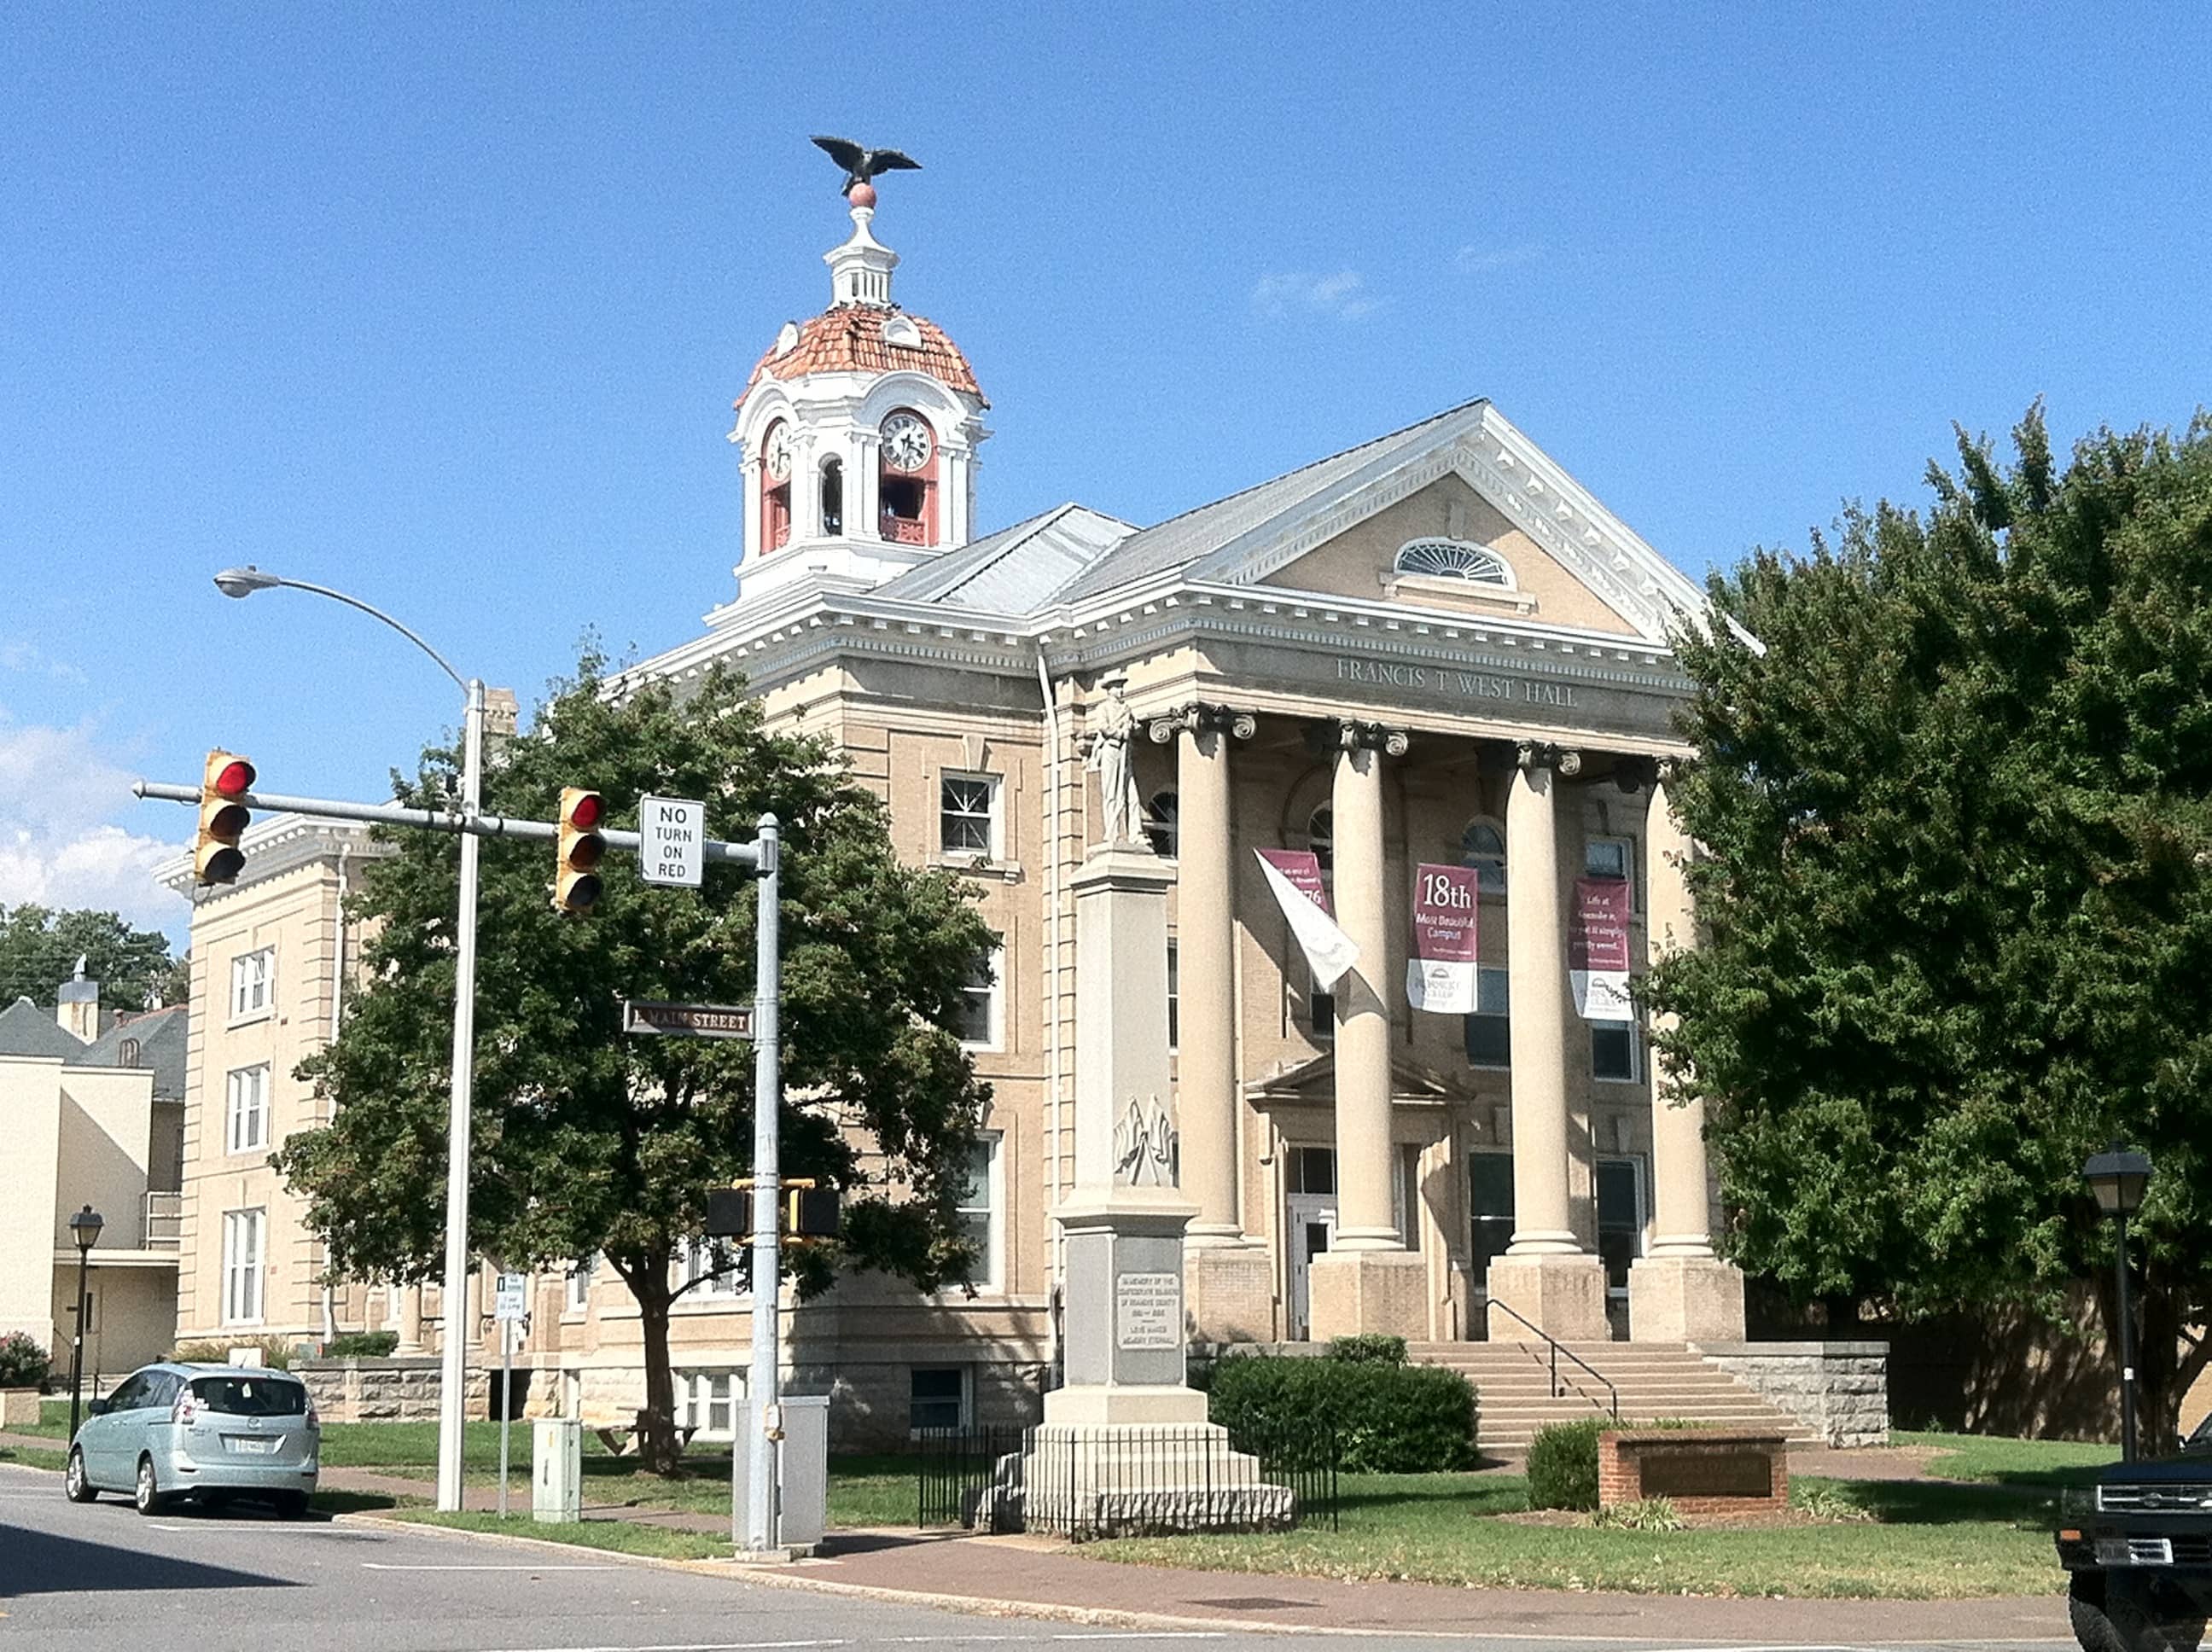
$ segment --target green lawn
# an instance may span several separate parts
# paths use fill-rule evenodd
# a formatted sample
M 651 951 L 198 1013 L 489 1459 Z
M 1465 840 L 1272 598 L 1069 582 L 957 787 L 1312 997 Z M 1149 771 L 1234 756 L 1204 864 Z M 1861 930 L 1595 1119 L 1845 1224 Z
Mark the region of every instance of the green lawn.
M 465 1530 L 503 1533 L 580 1546 L 663 1558 L 684 1559 L 727 1558 L 732 1547 L 729 1537 L 614 1521 L 537 1524 L 526 1516 L 520 1524 L 512 1520 L 503 1522 L 495 1514 L 477 1512 L 441 1513 L 434 1510 L 410 1509 L 395 1511 L 392 1518 Z
M 1933 1449 L 1939 1454 L 1928 1460 L 1928 1473 L 1943 1478 L 2045 1490 L 2090 1483 L 2095 1469 L 2118 1461 L 2118 1447 L 2108 1443 L 2021 1440 L 2000 1437 L 1901 1430 L 1892 1433 L 1891 1443 L 1895 1446 Z
M 15 1464 L 20 1466 L 59 1472 L 66 1467 L 66 1454 L 59 1449 L 50 1450 L 35 1448 L 0 1447 L 0 1461 Z
M 2052 1593 L 2061 1584 L 2042 1504 L 2008 1487 L 1903 1482 L 1819 1482 L 1874 1515 L 1873 1520 L 1776 1528 L 1654 1534 L 1511 1522 L 1482 1517 L 1526 1508 L 1525 1482 L 1515 1476 L 1344 1476 L 1341 1530 L 1316 1526 L 1285 1534 L 1118 1540 L 1085 1545 L 1078 1552 L 1093 1558 L 1199 1568 L 1352 1579 L 1393 1578 L 1462 1585 L 1657 1593 L 1926 1599 Z

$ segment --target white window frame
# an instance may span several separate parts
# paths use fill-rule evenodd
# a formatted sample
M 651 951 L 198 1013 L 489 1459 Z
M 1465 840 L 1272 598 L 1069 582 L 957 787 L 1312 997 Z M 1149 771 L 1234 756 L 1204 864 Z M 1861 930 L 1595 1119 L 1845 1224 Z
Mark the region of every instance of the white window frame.
M 909 1437 L 922 1438 L 936 1433 L 963 1430 L 971 1427 L 974 1412 L 974 1387 L 972 1369 L 965 1364 L 944 1366 L 909 1366 Z M 913 1421 L 913 1377 L 924 1371 L 936 1372 L 947 1370 L 957 1373 L 959 1382 L 957 1419 L 950 1429 L 918 1427 Z
M 1006 949 L 1003 937 L 998 937 L 986 957 L 992 977 L 988 987 L 964 985 L 961 990 L 964 1001 L 982 1003 L 986 1011 L 986 1036 L 979 1039 L 966 1036 L 963 1019 L 962 1046 L 972 1051 L 995 1052 L 1005 1048 L 1006 969 Z
M 678 1236 L 675 1258 L 673 1288 L 682 1289 L 698 1278 L 704 1282 L 685 1291 L 678 1304 L 706 1301 L 726 1302 L 750 1297 L 750 1291 L 742 1282 L 743 1273 L 737 1246 L 724 1242 L 729 1266 L 718 1272 L 712 1271 L 714 1241 Z
M 940 859 L 956 862 L 999 861 L 1004 858 L 1003 776 L 975 771 L 948 769 L 939 771 L 935 850 Z M 984 847 L 956 847 L 949 841 L 948 823 L 957 820 L 963 822 L 983 821 Z M 971 808 L 954 808 L 949 789 L 956 784 L 985 787 L 985 811 L 980 815 Z
M 270 1138 L 270 1066 L 266 1062 L 229 1070 L 226 1080 L 225 1130 L 226 1152 L 234 1155 L 266 1150 Z
M 567 1272 L 564 1288 L 564 1313 L 580 1314 L 588 1310 L 591 1291 L 595 1281 L 598 1259 L 594 1257 L 570 1266 Z
M 264 1018 L 273 1013 L 274 945 L 234 956 L 231 961 L 229 1022 L 233 1024 Z
M 224 1212 L 222 1231 L 222 1323 L 227 1326 L 261 1325 L 264 1318 L 266 1259 L 266 1208 L 252 1207 Z
M 974 1176 L 970 1177 L 969 1193 L 957 1207 L 964 1225 L 979 1218 L 984 1229 L 981 1265 L 969 1283 L 980 1295 L 1003 1295 L 1006 1290 L 1005 1254 L 1006 1209 L 1003 1133 L 987 1131 L 977 1137 L 977 1152 L 981 1161 L 980 1198 Z
M 1595 1084 L 1639 1085 L 1644 1080 L 1641 1037 L 1638 1023 L 1633 1020 L 1590 1020 L 1592 1082 Z M 1629 1056 L 1628 1072 L 1626 1075 L 1601 1073 L 1597 1071 L 1595 1038 L 1599 1029 L 1616 1029 L 1625 1030 L 1627 1036 Z
M 678 1370 L 672 1375 L 676 1393 L 676 1421 L 678 1427 L 691 1429 L 693 1438 L 706 1441 L 733 1439 L 736 1432 L 737 1398 L 743 1387 L 743 1379 L 734 1369 Z
M 1634 838 L 1615 835 L 1592 835 L 1585 839 L 1584 865 L 1586 877 L 1616 878 L 1621 881 L 1632 883 L 1632 873 L 1636 860 L 1636 843 Z M 1600 847 L 1619 850 L 1620 868 L 1618 872 L 1597 866 L 1595 862 Z

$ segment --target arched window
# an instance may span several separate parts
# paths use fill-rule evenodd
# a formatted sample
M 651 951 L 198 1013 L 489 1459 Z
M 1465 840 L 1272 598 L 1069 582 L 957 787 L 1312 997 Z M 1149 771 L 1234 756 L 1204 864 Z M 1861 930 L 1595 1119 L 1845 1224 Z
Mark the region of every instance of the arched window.
M 835 538 L 842 534 L 843 493 L 842 467 L 840 460 L 834 456 L 826 459 L 822 467 L 820 479 L 820 515 L 823 535 Z
M 1449 580 L 1510 589 L 1514 582 L 1510 569 L 1501 556 L 1487 548 L 1465 541 L 1439 538 L 1422 538 L 1407 542 L 1396 554 L 1393 570 L 1399 574 Z
M 1497 825 L 1488 821 L 1478 820 L 1467 826 L 1462 839 L 1462 865 L 1477 869 L 1479 890 L 1485 895 L 1503 895 L 1506 890 L 1506 855 L 1504 837 Z
M 792 524 L 792 493 L 793 457 L 788 427 L 779 419 L 764 432 L 762 446 L 762 514 L 759 544 L 762 552 L 776 550 L 789 543 Z
M 911 409 L 901 408 L 886 416 L 879 429 L 879 531 L 881 538 L 901 544 L 929 545 L 937 543 L 937 483 L 939 460 L 935 433 L 927 420 Z
M 1316 856 L 1321 871 L 1326 875 L 1333 871 L 1333 809 L 1328 805 L 1322 805 L 1313 811 L 1309 819 L 1307 831 L 1308 847 Z
M 123 1067 L 134 1068 L 140 1065 L 141 1046 L 139 1041 L 134 1038 L 125 1038 L 120 1042 L 118 1048 L 118 1064 Z
M 1144 829 L 1155 853 L 1164 858 L 1174 858 L 1179 853 L 1179 798 L 1175 789 L 1165 789 L 1153 795 L 1147 803 L 1147 817 Z

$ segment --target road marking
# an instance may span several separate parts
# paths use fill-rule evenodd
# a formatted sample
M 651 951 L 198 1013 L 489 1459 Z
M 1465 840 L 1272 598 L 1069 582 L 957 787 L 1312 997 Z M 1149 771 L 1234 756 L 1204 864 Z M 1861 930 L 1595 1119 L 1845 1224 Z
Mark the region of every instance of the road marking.
M 319 1523 L 293 1524 L 274 1521 L 210 1521 L 192 1523 L 151 1522 L 148 1529 L 173 1533 L 195 1534 L 236 1534 L 264 1535 L 276 1531 L 299 1536 L 321 1536 L 352 1539 L 379 1539 L 383 1534 Z
M 569 1564 L 564 1563 L 536 1564 L 391 1563 L 361 1562 L 364 1569 L 390 1571 L 463 1572 L 550 1572 L 613 1570 L 623 1568 L 607 1564 Z M 766 1643 L 799 1646 L 823 1644 L 819 1643 Z

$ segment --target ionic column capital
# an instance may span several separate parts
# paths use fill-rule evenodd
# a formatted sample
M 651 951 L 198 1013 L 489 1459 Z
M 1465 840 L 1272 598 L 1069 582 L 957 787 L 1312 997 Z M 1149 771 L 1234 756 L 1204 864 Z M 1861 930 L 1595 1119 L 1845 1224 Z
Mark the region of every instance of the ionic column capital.
M 1341 751 L 1375 750 L 1393 757 L 1404 756 L 1410 747 L 1410 731 L 1369 720 L 1339 719 L 1334 720 L 1337 748 Z
M 1151 719 L 1147 725 L 1148 738 L 1156 744 L 1168 744 L 1180 732 L 1205 732 L 1219 731 L 1241 742 L 1251 739 L 1256 732 L 1256 715 L 1218 702 L 1192 701 Z
M 1564 778 L 1575 778 L 1583 768 L 1581 750 L 1550 742 L 1528 740 L 1516 743 L 1516 767 L 1525 771 L 1547 768 Z

